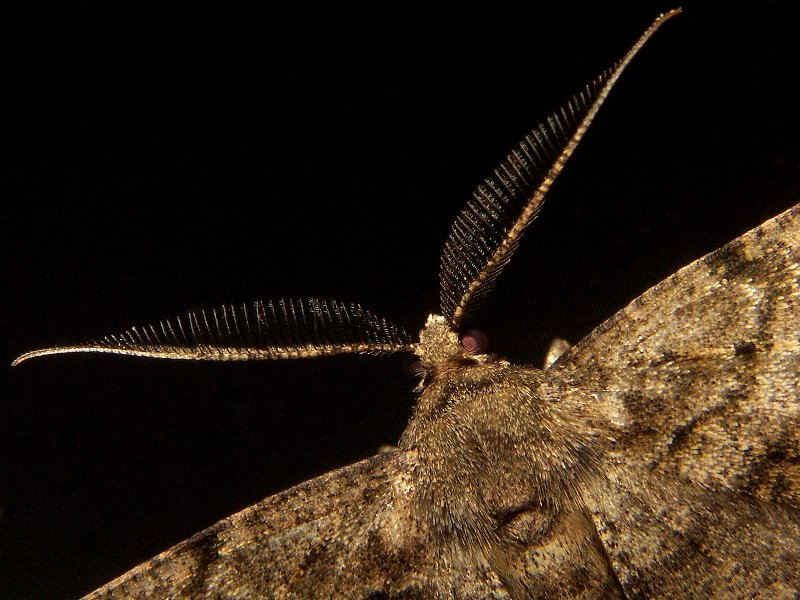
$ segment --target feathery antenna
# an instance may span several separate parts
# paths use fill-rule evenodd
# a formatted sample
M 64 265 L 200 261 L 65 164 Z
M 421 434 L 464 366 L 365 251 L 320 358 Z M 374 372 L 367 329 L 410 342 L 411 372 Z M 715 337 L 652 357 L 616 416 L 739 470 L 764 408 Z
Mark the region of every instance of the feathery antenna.
M 357 305 L 314 299 L 290 299 L 225 305 L 207 310 L 190 310 L 184 315 L 139 327 L 82 344 L 51 347 L 27 352 L 13 361 L 12 366 L 34 357 L 65 353 L 108 353 L 158 358 L 221 361 L 301 358 L 350 353 L 376 354 L 420 351 L 420 345 L 411 343 L 403 330 Z M 440 301 L 442 314 L 452 332 L 456 331 L 468 310 L 491 289 L 497 276 L 510 259 L 524 231 L 536 216 L 551 185 L 578 144 L 621 73 L 654 32 L 667 20 L 681 11 L 676 9 L 658 17 L 621 60 L 594 80 L 544 123 L 533 129 L 477 189 L 457 218 L 445 245 L 440 263 Z M 445 334 L 448 326 L 440 317 L 432 321 Z
M 493 287 L 496 278 L 510 259 L 528 225 L 535 219 L 549 189 L 578 144 L 614 85 L 625 68 L 658 28 L 667 20 L 679 13 L 679 8 L 659 16 L 621 60 L 594 80 L 542 124 L 532 130 L 483 183 L 479 185 L 457 218 L 444 247 L 440 262 L 440 302 L 442 314 L 456 331 L 468 311 Z
M 124 332 L 81 344 L 46 348 L 28 352 L 15 359 L 12 366 L 31 358 L 62 353 L 108 353 L 156 358 L 227 361 L 302 358 L 350 353 L 382 354 L 414 350 L 407 334 L 400 328 L 364 309 L 359 305 L 313 299 L 282 299 L 278 301 L 259 300 L 248 303 L 222 305 L 208 310 L 190 310 L 186 314 L 139 327 L 132 327 Z

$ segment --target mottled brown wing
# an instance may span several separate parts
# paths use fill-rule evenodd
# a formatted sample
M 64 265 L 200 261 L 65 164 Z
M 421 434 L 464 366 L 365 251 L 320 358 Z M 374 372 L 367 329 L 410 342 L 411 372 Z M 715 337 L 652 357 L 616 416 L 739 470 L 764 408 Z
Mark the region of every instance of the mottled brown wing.
M 436 555 L 424 526 L 413 520 L 410 505 L 415 489 L 410 475 L 415 453 L 395 451 L 385 453 L 330 473 L 277 494 L 226 519 L 135 568 L 85 598 L 89 599 L 112 598 L 393 598 L 504 599 L 508 597 L 488 567 L 450 563 Z
M 556 362 L 551 375 L 602 402 L 614 428 L 603 463 L 606 479 L 586 492 L 586 502 L 622 587 L 630 597 L 797 597 L 800 592 L 800 394 L 798 388 L 800 356 L 800 204 L 684 268 L 652 288 L 608 320 Z

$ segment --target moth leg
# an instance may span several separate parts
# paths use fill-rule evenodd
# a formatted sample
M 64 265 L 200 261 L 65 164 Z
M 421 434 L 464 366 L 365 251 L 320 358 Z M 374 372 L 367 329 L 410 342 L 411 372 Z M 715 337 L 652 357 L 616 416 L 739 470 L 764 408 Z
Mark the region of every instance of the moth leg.
M 398 449 L 398 447 L 394 445 L 388 444 L 381 444 L 377 450 L 377 454 L 381 454 L 394 451 Z
M 566 340 L 557 337 L 552 340 L 545 358 L 544 363 L 543 370 L 546 370 L 554 364 L 562 354 L 564 354 L 572 346 Z

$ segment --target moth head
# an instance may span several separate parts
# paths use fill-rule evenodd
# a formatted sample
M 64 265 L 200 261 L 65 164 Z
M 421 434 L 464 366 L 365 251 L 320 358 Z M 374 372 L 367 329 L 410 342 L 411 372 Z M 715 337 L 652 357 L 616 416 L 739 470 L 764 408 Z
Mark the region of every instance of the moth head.
M 471 363 L 485 362 L 487 356 L 483 351 L 485 347 L 471 337 L 466 337 L 459 339 L 459 335 L 452 329 L 446 318 L 440 315 L 430 314 L 427 319 L 426 323 L 419 336 L 419 341 L 415 346 L 414 351 L 424 372 L 446 369 L 448 365 L 461 365 Z

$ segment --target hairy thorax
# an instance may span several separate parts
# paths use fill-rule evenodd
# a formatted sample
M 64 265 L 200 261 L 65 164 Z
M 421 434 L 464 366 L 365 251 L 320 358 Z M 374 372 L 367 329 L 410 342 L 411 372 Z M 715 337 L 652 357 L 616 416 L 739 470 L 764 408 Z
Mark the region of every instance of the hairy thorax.
M 487 563 L 501 576 L 508 590 L 533 586 L 554 591 L 549 597 L 559 597 L 565 591 L 564 582 L 569 581 L 594 597 L 615 597 L 618 589 L 590 518 L 582 504 L 583 490 L 598 477 L 597 463 L 610 426 L 591 397 L 576 390 L 567 395 L 546 371 L 518 366 L 490 357 L 455 356 L 429 369 L 412 419 L 401 437 L 400 448 L 416 451 L 413 509 L 428 526 L 443 555 Z
M 546 529 L 553 514 L 577 503 L 582 481 L 592 473 L 596 441 L 603 420 L 597 418 L 590 402 L 582 402 L 579 394 L 565 399 L 545 373 L 537 369 L 513 366 L 506 362 L 484 356 L 477 360 L 455 356 L 447 363 L 440 363 L 426 380 L 412 418 L 400 441 L 401 448 L 416 450 L 419 456 L 417 501 L 423 514 L 430 518 L 433 531 L 469 542 L 489 543 L 496 540 L 501 529 L 523 513 L 536 514 Z

